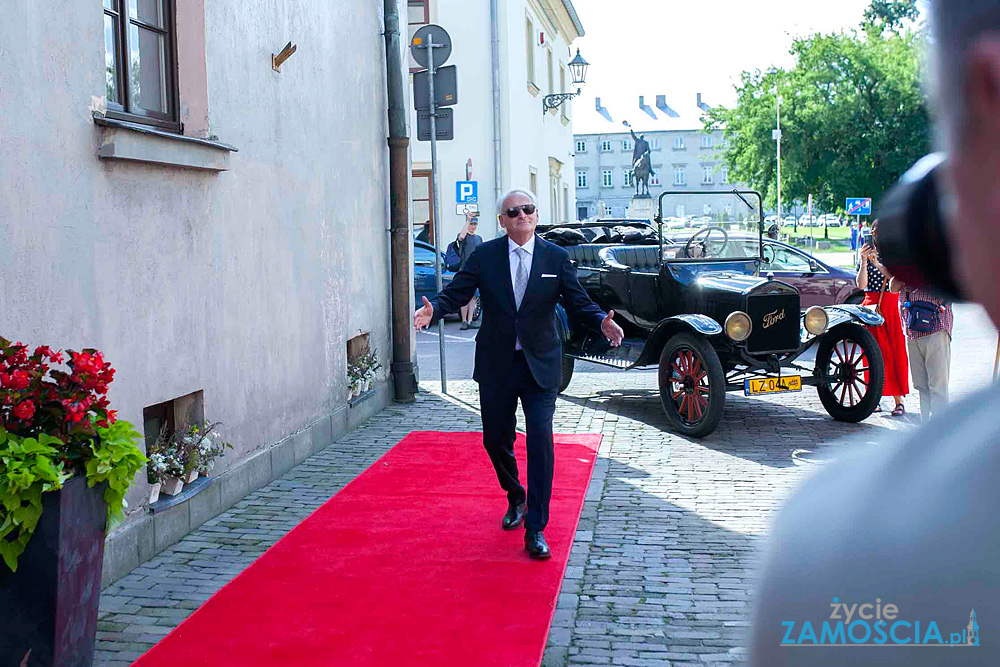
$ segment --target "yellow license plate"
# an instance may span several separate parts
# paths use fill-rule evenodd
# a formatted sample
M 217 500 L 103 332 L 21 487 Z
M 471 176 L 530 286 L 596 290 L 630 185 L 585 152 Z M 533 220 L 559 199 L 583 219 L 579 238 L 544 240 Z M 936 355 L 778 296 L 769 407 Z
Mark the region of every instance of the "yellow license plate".
M 749 379 L 745 380 L 745 395 L 749 396 L 754 395 L 772 394 L 790 392 L 798 392 L 802 390 L 802 380 L 801 376 L 784 376 L 776 378 L 769 378 Z

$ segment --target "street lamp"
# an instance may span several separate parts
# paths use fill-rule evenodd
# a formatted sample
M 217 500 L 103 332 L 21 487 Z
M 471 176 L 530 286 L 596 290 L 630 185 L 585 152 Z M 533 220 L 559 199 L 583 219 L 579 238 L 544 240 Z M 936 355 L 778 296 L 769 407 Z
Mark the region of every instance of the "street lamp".
M 783 225 L 781 199 L 781 142 L 782 136 L 780 122 L 780 110 L 781 98 L 779 89 L 777 84 L 775 85 L 776 99 L 776 106 L 777 128 L 772 131 L 772 139 L 776 142 L 777 150 L 777 223 L 780 228 Z M 797 233 L 797 218 L 794 224 L 795 230 Z
M 556 93 L 547 95 L 543 97 L 543 115 L 549 110 L 555 110 L 566 101 L 571 99 L 581 94 L 579 87 L 585 84 L 587 71 L 589 64 L 581 55 L 579 49 L 577 49 L 576 55 L 568 64 L 572 77 L 572 85 L 578 86 L 576 93 Z

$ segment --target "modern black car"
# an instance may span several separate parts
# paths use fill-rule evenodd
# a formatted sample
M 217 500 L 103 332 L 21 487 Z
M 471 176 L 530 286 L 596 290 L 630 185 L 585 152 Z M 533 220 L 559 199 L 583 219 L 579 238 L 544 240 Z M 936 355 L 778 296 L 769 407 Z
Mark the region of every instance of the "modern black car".
M 622 369 L 657 367 L 661 404 L 675 430 L 692 438 L 712 434 L 721 419 L 726 392 L 743 391 L 747 396 L 800 391 L 805 384 L 815 386 L 825 410 L 836 420 L 858 422 L 875 411 L 884 383 L 884 363 L 878 345 L 866 326 L 882 326 L 883 320 L 879 314 L 856 305 L 812 306 L 802 310 L 800 293 L 793 286 L 770 275 L 762 275 L 761 267 L 774 262 L 774 246 L 764 246 L 761 197 L 757 192 L 733 190 L 723 208 L 725 221 L 700 228 L 681 241 L 663 239 L 664 198 L 679 197 L 689 207 L 700 197 L 718 207 L 719 192 L 664 192 L 659 197 L 656 227 L 636 222 L 602 230 L 600 222 L 560 225 L 561 229 L 539 226 L 541 236 L 565 246 L 577 268 L 581 284 L 605 311 L 615 310 L 615 318 L 627 333 L 622 346 L 613 349 L 604 338 L 572 323 L 561 309 L 557 321 L 563 343 L 563 391 L 570 383 L 576 358 Z M 806 351 L 817 347 L 815 362 L 812 369 L 796 362 Z M 643 238 L 640 243 L 620 241 L 629 225 Z M 581 238 L 603 241 L 580 243 Z
M 415 303 L 419 308 L 422 296 L 432 300 L 437 295 L 436 270 L 434 256 L 436 252 L 434 246 L 423 241 L 414 240 L 414 283 Z M 455 274 L 444 267 L 444 253 L 441 253 L 442 281 L 442 286 L 447 288 Z

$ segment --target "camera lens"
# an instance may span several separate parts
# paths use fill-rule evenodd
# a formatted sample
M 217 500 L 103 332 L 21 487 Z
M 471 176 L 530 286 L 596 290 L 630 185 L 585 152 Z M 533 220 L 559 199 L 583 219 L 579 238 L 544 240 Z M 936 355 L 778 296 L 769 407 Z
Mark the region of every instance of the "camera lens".
M 963 300 L 963 291 L 953 269 L 946 222 L 942 214 L 938 179 L 942 177 L 946 155 L 938 153 L 926 156 L 913 166 L 887 194 L 880 208 L 877 234 L 880 253 L 889 272 L 908 286 L 928 288 L 951 300 Z

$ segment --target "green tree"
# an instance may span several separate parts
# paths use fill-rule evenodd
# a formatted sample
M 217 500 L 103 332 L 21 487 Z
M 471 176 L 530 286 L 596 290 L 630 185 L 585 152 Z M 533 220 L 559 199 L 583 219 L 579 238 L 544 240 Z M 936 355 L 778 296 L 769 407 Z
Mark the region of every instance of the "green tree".
M 805 200 L 811 193 L 819 210 L 837 210 L 847 196 L 872 196 L 876 201 L 899 176 L 930 149 L 930 124 L 926 99 L 921 86 L 923 65 L 922 35 L 907 29 L 885 29 L 885 24 L 868 22 L 860 29 L 831 34 L 815 34 L 795 41 L 791 49 L 796 64 L 790 69 L 744 72 L 737 88 L 737 102 L 732 108 L 716 107 L 705 115 L 708 130 L 723 129 L 729 145 L 722 155 L 730 168 L 730 177 L 760 190 L 769 206 L 775 206 L 776 164 L 774 139 L 776 96 L 780 91 L 782 135 L 782 201 Z M 909 4 L 905 2 L 876 2 L 872 6 Z
M 870 24 L 881 23 L 891 30 L 899 29 L 906 20 L 917 21 L 919 16 L 916 0 L 873 0 L 864 13 L 864 22 Z

